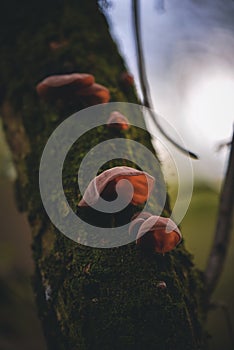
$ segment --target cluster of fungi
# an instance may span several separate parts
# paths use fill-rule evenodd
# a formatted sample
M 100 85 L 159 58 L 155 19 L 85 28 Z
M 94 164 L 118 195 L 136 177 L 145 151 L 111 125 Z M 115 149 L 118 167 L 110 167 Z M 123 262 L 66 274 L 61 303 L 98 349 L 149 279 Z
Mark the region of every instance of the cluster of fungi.
M 146 172 L 125 166 L 118 166 L 104 171 L 91 181 L 78 205 L 80 207 L 92 207 L 101 198 L 109 202 L 115 200 L 118 196 L 129 199 L 131 204 L 135 206 L 144 204 L 148 199 L 153 189 L 156 179 Z M 71 73 L 73 74 L 55 75 L 47 77 L 36 86 L 37 93 L 39 97 L 48 102 L 55 101 L 59 99 L 63 99 L 75 101 L 81 98 L 90 105 L 100 104 L 109 102 L 110 98 L 109 90 L 105 87 L 96 83 L 93 75 L 81 73 Z M 181 242 L 182 236 L 178 227 L 171 219 L 164 217 L 151 214 L 147 212 L 142 212 L 134 215 L 129 227 L 129 234 L 135 239 L 138 246 L 145 251 L 150 252 L 154 252 L 163 254 L 172 250 Z M 123 114 L 118 111 L 113 111 L 110 115 L 106 123 L 108 128 L 125 131 L 129 129 L 130 125 L 129 121 Z M 133 84 L 133 78 L 126 72 L 121 78 L 125 84 Z M 159 288 L 164 288 L 164 285 Z
M 129 197 L 129 182 L 131 185 L 132 190 L 131 195 L 131 204 L 137 206 L 145 203 L 148 199 L 154 187 L 155 179 L 146 172 L 125 166 L 121 166 L 117 167 L 114 167 L 103 172 L 92 180 L 88 186 L 81 200 L 78 205 L 81 207 L 90 206 L 97 204 L 98 200 L 102 198 L 107 201 L 115 200 L 118 195 L 122 197 Z M 136 244 L 142 249 L 148 253 L 154 253 L 154 252 L 163 254 L 172 250 L 181 242 L 182 236 L 180 231 L 176 224 L 169 218 L 153 215 L 144 211 L 134 216 L 129 227 L 129 234 L 136 239 Z

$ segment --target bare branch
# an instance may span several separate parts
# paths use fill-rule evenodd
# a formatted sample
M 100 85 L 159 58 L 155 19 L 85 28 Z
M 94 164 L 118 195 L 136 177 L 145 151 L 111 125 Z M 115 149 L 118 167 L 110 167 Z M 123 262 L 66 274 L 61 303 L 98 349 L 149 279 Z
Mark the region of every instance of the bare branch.
M 232 145 L 230 144 L 233 142 L 229 141 L 225 141 L 227 142 L 221 142 L 217 145 L 216 149 L 216 153 L 217 152 L 221 151 L 224 147 L 228 147 Z
M 142 43 L 141 39 L 140 30 L 140 21 L 139 0 L 132 0 L 133 16 L 134 29 L 135 33 L 136 41 L 137 56 L 139 71 L 139 75 L 140 81 L 143 97 L 143 105 L 149 108 L 149 112 L 150 116 L 156 127 L 166 138 L 168 140 L 178 149 L 183 153 L 195 159 L 198 159 L 197 155 L 185 149 L 174 141 L 164 130 L 161 126 L 158 120 L 158 115 L 153 111 L 153 107 L 152 100 L 150 94 L 150 90 L 147 78 L 143 53 Z
M 207 290 L 207 300 L 209 300 L 217 284 L 222 273 L 231 235 L 231 229 L 233 216 L 234 200 L 234 131 L 232 140 L 230 153 L 227 170 L 222 189 L 220 199 L 218 216 L 213 245 L 209 256 L 205 273 L 205 279 Z

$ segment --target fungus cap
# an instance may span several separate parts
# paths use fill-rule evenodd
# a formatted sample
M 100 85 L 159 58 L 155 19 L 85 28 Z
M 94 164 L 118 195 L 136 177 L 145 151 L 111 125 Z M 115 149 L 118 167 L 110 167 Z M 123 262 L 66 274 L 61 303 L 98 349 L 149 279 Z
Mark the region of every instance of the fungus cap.
M 182 238 L 181 232 L 175 223 L 169 218 L 158 216 L 151 216 L 143 222 L 139 229 L 136 240 L 137 244 L 142 246 L 143 248 L 152 250 L 158 253 L 163 253 L 168 252 L 175 248 L 180 242 Z
M 109 201 L 114 199 L 117 197 L 116 186 L 120 180 L 124 179 L 129 181 L 133 187 L 133 196 L 130 202 L 134 205 L 138 205 L 144 203 L 148 198 L 153 188 L 155 180 L 154 177 L 143 171 L 140 171 L 130 167 L 124 166 L 120 166 L 118 167 L 114 167 L 103 172 L 92 180 L 85 191 L 83 198 L 78 205 L 81 206 L 91 206 L 97 203 L 98 199 L 101 197 L 104 199 Z M 127 191 L 125 187 L 125 182 L 121 186 L 121 181 L 118 190 L 119 190 L 119 194 L 124 196 Z
M 127 118 L 124 115 L 117 111 L 115 111 L 111 113 L 109 118 L 107 122 L 107 126 L 111 128 L 115 128 L 121 130 L 125 130 L 129 129 L 129 122 Z
M 134 85 L 134 78 L 132 74 L 131 76 L 131 74 L 127 72 L 123 72 L 121 75 L 121 80 L 126 86 L 130 86 Z
M 95 80 L 93 75 L 89 74 L 81 73 L 71 73 L 73 74 L 53 75 L 48 77 L 43 80 L 37 84 L 36 88 L 38 95 L 42 98 L 48 99 L 55 98 L 64 97 L 63 95 L 65 92 L 65 95 L 73 91 L 78 89 L 87 87 L 93 84 Z

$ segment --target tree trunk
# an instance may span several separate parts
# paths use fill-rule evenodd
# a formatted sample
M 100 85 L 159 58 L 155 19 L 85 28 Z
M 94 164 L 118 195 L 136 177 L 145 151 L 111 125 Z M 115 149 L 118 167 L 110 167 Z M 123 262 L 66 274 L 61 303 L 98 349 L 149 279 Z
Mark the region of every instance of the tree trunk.
M 48 75 L 76 72 L 92 73 L 97 82 L 106 86 L 111 91 L 111 101 L 123 101 L 137 103 L 134 87 L 125 87 L 120 81 L 121 75 L 126 69 L 117 49 L 110 36 L 105 18 L 98 8 L 96 1 L 66 0 L 37 1 L 21 0 L 9 0 L 1 6 L 1 67 L 0 77 L 1 83 L 1 113 L 8 142 L 11 148 L 18 176 L 16 183 L 16 198 L 20 210 L 27 212 L 32 231 L 35 268 L 33 283 L 40 317 L 49 349 L 127 349 L 174 349 L 199 349 L 203 341 L 202 320 L 202 280 L 199 272 L 194 268 L 191 255 L 186 251 L 183 243 L 173 251 L 162 256 L 158 254 L 143 255 L 134 243 L 110 249 L 100 249 L 83 246 L 67 238 L 54 227 L 44 211 L 40 196 L 38 183 L 39 165 L 43 149 L 53 130 L 69 115 L 87 106 L 81 100 L 78 105 L 61 106 L 61 104 L 54 105 L 41 101 L 36 93 L 35 85 Z M 64 175 L 65 192 L 72 197 L 71 202 L 77 206 L 74 175 L 84 155 L 90 148 L 111 136 L 111 130 L 103 136 L 102 129 L 98 128 L 92 131 L 92 143 L 90 137 L 84 137 L 80 143 L 72 149 Z M 138 128 L 133 127 L 124 135 L 144 145 L 154 152 L 149 134 Z M 156 287 L 161 279 L 167 283 L 166 290 Z M 59 49 L 50 48 L 53 41 L 63 43 Z M 108 166 L 127 164 L 121 159 L 116 162 L 109 162 Z M 171 212 L 167 200 L 163 213 L 167 215 Z M 156 198 L 153 205 L 157 207 Z

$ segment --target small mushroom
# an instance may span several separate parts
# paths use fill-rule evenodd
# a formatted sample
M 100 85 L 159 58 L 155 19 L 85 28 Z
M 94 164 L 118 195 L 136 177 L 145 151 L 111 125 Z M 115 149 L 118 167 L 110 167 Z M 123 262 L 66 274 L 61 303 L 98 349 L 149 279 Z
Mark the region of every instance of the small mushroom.
M 162 217 L 160 216 L 156 216 L 152 215 L 147 219 L 140 225 L 136 239 L 136 243 L 144 250 L 153 252 L 162 253 L 163 254 L 172 250 L 179 244 L 182 238 L 181 232 L 175 223 L 169 218 Z
M 121 82 L 125 88 L 128 88 L 134 85 L 134 78 L 131 74 L 127 72 L 123 72 L 121 75 Z
M 115 128 L 121 130 L 125 130 L 129 129 L 129 122 L 127 118 L 124 115 L 117 111 L 115 111 L 111 113 L 109 118 L 107 122 L 107 126 L 110 128 Z
M 79 90 L 79 89 L 88 87 L 94 83 L 94 76 L 89 74 L 81 73 L 73 73 L 71 74 L 57 75 L 53 75 L 46 78 L 44 80 L 37 84 L 36 89 L 39 96 L 40 97 L 47 100 L 54 100 L 66 97 L 70 98 L 72 94 L 73 95 L 75 91 Z
M 76 91 L 76 95 L 85 97 L 85 101 L 90 105 L 94 105 L 98 104 L 105 103 L 109 102 L 110 98 L 110 94 L 108 89 L 105 87 L 99 84 L 95 84 L 97 83 L 90 85 Z
M 133 195 L 131 201 L 132 205 L 138 205 L 144 203 L 148 198 L 153 188 L 155 180 L 152 176 L 145 172 L 137 170 L 133 168 L 125 166 L 120 166 L 118 167 L 114 167 L 105 171 L 93 179 L 88 186 L 84 194 L 83 199 L 79 202 L 78 206 L 91 206 L 97 203 L 100 197 L 101 197 L 107 201 L 111 201 L 117 198 L 117 194 L 116 187 L 118 184 L 118 193 L 121 197 L 128 196 L 129 186 L 126 185 L 126 181 L 119 181 L 122 180 L 128 180 L 131 184 L 133 188 Z

